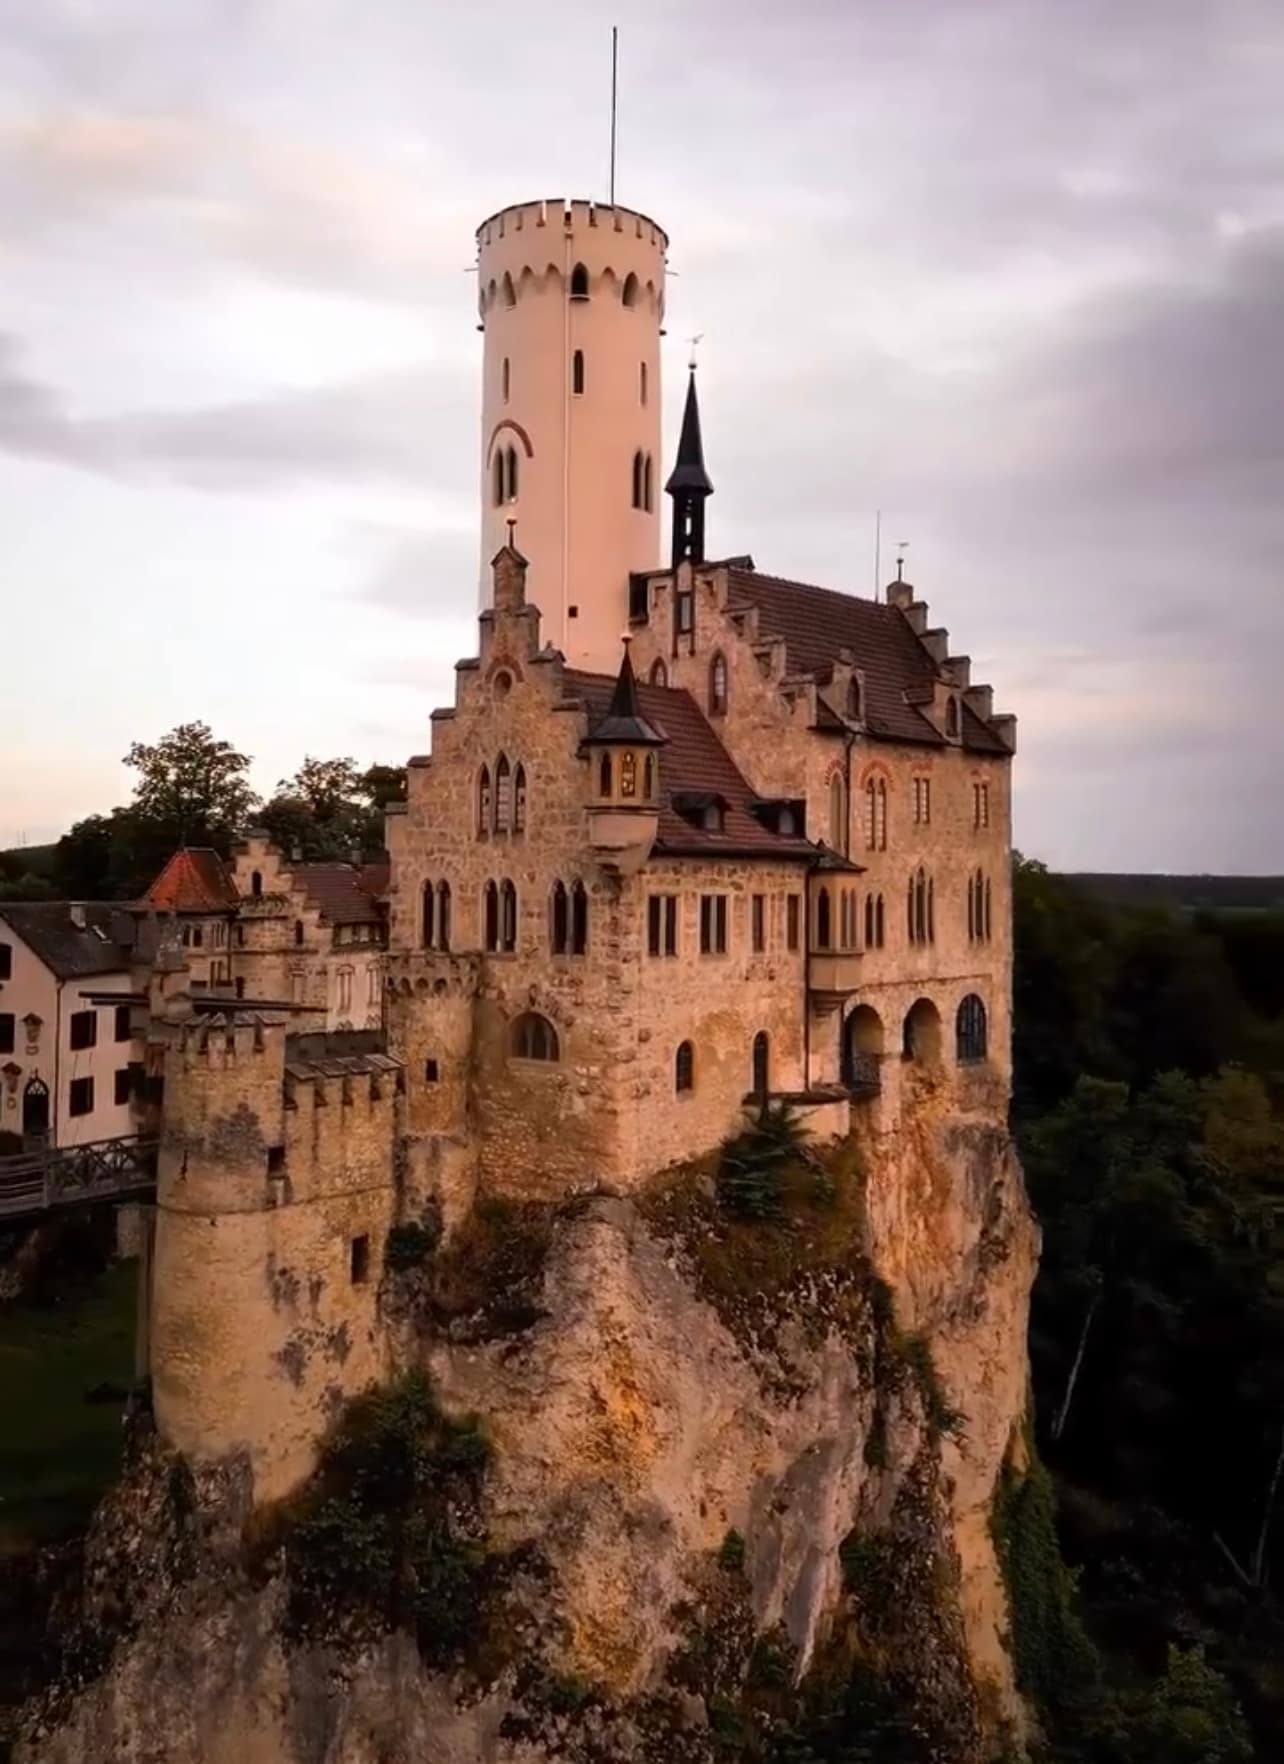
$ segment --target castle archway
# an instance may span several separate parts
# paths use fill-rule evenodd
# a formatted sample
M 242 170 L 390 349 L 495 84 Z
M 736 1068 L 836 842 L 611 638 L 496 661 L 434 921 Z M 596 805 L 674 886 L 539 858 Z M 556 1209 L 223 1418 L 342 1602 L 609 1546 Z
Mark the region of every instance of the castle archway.
M 939 1011 L 929 998 L 919 998 L 911 1008 L 904 1019 L 902 1038 L 902 1050 L 904 1058 L 925 1064 L 938 1064 L 941 1054 L 941 1020 Z

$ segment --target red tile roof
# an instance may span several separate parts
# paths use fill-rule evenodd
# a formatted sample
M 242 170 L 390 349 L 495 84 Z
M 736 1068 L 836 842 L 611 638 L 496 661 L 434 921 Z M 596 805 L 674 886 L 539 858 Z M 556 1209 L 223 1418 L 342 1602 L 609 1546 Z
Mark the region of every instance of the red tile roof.
M 839 650 L 848 650 L 865 679 L 865 724 L 871 733 L 890 739 L 941 745 L 944 738 L 905 695 L 918 689 L 930 701 L 932 684 L 939 676 L 938 666 L 899 608 L 810 584 L 796 582 L 733 566 L 729 570 L 731 608 L 757 607 L 761 635 L 785 639 L 789 672 L 812 675 L 824 684 L 830 679 Z M 962 745 L 970 750 L 1003 753 L 1008 750 L 996 733 L 963 705 Z
M 381 916 L 377 900 L 363 885 L 364 869 L 343 862 L 315 862 L 289 865 L 289 874 L 295 885 L 302 888 L 310 904 L 319 910 L 323 919 L 332 924 L 379 923 Z
M 182 913 L 208 913 L 234 910 L 239 904 L 240 897 L 230 870 L 218 853 L 211 848 L 182 847 L 174 853 L 143 896 L 143 902 L 151 906 Z
M 657 850 L 733 855 L 742 851 L 758 855 L 810 860 L 816 857 L 816 848 L 803 838 L 777 835 L 749 810 L 756 795 L 691 695 L 685 690 L 638 683 L 636 690 L 643 718 L 667 739 L 659 754 L 661 797 Z M 590 724 L 606 716 L 616 683 L 615 677 L 567 669 L 564 676 L 568 696 L 582 700 L 588 708 Z M 722 833 L 713 833 L 694 824 L 674 808 L 674 796 L 718 796 L 726 803 Z

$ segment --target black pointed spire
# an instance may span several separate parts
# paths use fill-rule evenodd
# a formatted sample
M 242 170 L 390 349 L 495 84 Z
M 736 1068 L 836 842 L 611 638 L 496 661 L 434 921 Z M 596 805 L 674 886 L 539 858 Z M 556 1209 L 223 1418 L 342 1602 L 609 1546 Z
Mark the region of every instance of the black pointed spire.
M 603 720 L 590 731 L 589 740 L 595 743 L 613 745 L 660 746 L 667 738 L 643 717 L 638 696 L 637 683 L 630 656 L 630 637 L 623 638 L 624 653 L 609 705 Z
M 704 561 L 704 503 L 714 488 L 705 468 L 699 408 L 696 390 L 695 367 L 691 366 L 676 461 L 665 487 L 673 502 L 672 541 L 672 564 L 674 568 L 685 559 L 698 564 Z

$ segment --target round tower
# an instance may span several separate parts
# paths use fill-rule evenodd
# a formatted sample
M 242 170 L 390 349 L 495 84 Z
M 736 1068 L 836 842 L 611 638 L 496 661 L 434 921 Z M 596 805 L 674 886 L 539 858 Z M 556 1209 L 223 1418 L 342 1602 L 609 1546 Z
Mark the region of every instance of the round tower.
M 490 604 L 492 558 L 509 538 L 508 521 L 516 521 L 516 541 L 530 563 L 528 597 L 542 615 L 541 633 L 576 666 L 613 672 L 628 614 L 628 573 L 660 565 L 661 427 L 659 346 L 664 309 L 667 235 L 648 217 L 627 209 L 559 199 L 515 205 L 492 215 L 478 230 L 479 311 L 484 335 L 482 425 L 480 601 Z

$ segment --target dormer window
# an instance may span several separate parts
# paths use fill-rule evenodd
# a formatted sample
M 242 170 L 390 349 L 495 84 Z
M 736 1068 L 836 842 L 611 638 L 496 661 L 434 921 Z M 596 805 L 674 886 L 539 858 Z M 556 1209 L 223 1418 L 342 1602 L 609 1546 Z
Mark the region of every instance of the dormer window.
M 702 813 L 702 826 L 705 831 L 720 834 L 724 827 L 724 813 L 721 803 L 716 800 L 706 805 Z
M 710 663 L 709 680 L 709 714 L 714 715 L 722 715 L 726 713 L 728 700 L 728 683 L 727 664 L 724 656 L 720 651 L 715 654 Z
M 861 680 L 854 674 L 848 682 L 846 701 L 846 715 L 850 721 L 861 721 L 863 717 L 863 693 Z
M 960 717 L 958 701 L 954 696 L 947 700 L 945 711 L 945 731 L 948 738 L 958 739 L 960 731 Z

